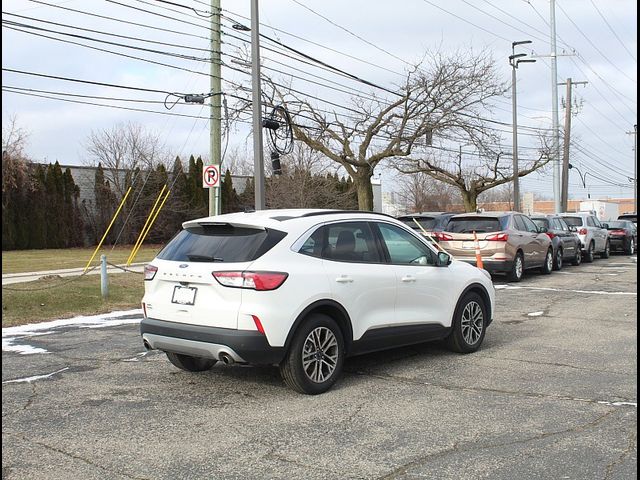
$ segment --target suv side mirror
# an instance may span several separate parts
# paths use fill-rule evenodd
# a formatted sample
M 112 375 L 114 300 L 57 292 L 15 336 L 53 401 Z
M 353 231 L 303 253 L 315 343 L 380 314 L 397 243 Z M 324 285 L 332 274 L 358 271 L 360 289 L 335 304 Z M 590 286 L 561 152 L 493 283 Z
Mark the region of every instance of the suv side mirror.
M 548 232 L 548 228 L 544 226 L 538 226 L 538 233 L 546 233 Z
M 436 266 L 440 267 L 444 267 L 450 265 L 452 261 L 451 257 L 448 253 L 440 251 L 437 255 Z
M 568 225 L 568 228 L 570 232 L 577 232 L 577 227 L 572 225 Z
M 603 228 L 607 229 L 609 228 L 609 224 L 607 223 L 603 223 L 602 226 Z

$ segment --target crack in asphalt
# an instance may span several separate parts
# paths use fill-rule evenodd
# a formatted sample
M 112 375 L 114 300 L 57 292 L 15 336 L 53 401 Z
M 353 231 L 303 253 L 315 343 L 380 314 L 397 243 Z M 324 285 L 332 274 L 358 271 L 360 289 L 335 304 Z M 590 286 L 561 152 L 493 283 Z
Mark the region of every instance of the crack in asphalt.
M 391 472 L 383 476 L 377 478 L 376 480 L 390 480 L 398 478 L 403 475 L 407 474 L 410 469 L 420 467 L 432 460 L 452 454 L 465 451 L 477 451 L 528 443 L 534 441 L 540 440 L 563 434 L 577 433 L 597 426 L 615 412 L 609 411 L 597 417 L 595 420 L 562 430 L 557 431 L 545 432 L 529 437 L 510 441 L 484 444 L 455 442 L 450 448 L 434 453 L 421 456 L 397 468 Z
M 150 480 L 152 478 L 135 476 L 113 469 L 101 465 L 79 455 L 67 452 L 60 448 L 49 445 L 42 442 L 30 439 L 24 435 L 13 432 L 7 432 L 3 431 L 4 434 L 12 435 L 21 439 L 25 442 L 37 445 L 48 450 L 55 452 L 73 459 L 81 461 L 87 464 L 111 474 L 116 474 L 132 480 Z
M 637 438 L 635 432 L 631 432 L 629 436 L 627 448 L 614 460 L 607 465 L 604 480 L 609 480 L 613 472 L 614 468 L 622 462 L 626 456 L 627 456 L 634 450 L 636 446 L 636 442 Z
M 445 390 L 454 391 L 463 391 L 473 393 L 490 393 L 524 397 L 529 398 L 558 400 L 597 404 L 603 405 L 602 400 L 572 397 L 568 395 L 550 394 L 512 390 L 478 387 L 465 387 L 418 380 L 389 374 L 382 374 L 363 371 L 349 371 L 345 370 L 345 373 L 361 376 L 367 376 L 378 379 L 413 385 L 441 388 Z M 619 399 L 614 402 L 623 402 L 634 403 L 633 400 L 625 399 Z

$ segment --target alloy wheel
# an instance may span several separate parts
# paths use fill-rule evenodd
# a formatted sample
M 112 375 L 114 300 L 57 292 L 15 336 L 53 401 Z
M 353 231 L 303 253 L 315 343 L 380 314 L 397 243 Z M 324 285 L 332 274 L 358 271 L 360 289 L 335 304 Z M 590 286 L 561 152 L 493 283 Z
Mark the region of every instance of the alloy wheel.
M 479 339 L 482 333 L 484 322 L 483 323 L 484 318 L 481 306 L 476 301 L 471 301 L 466 305 L 462 314 L 461 323 L 463 338 L 468 345 L 474 345 Z
M 309 333 L 304 342 L 302 353 L 302 366 L 306 376 L 314 383 L 322 383 L 329 379 L 333 374 L 337 366 L 339 353 L 338 342 L 333 332 L 328 327 L 317 327 Z

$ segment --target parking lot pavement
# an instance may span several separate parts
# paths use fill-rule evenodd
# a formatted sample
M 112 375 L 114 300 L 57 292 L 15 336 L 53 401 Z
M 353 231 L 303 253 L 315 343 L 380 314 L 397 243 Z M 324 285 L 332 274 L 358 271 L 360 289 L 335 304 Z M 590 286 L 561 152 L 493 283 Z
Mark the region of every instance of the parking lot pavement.
M 2 381 L 2 479 L 119 479 L 419 479 L 539 479 L 636 479 L 637 385 L 637 264 L 634 257 L 616 256 L 549 275 L 528 274 L 523 282 L 509 285 L 497 276 L 497 309 L 481 350 L 471 355 L 452 354 L 436 343 L 366 355 L 348 360 L 345 375 L 329 393 L 314 397 L 296 394 L 283 385 L 275 368 L 216 365 L 212 370 L 198 375 L 176 370 L 159 352 L 144 353 L 138 333 L 136 312 L 94 324 L 68 325 L 17 335 L 3 328 Z M 48 351 L 23 355 L 15 352 L 26 345 Z

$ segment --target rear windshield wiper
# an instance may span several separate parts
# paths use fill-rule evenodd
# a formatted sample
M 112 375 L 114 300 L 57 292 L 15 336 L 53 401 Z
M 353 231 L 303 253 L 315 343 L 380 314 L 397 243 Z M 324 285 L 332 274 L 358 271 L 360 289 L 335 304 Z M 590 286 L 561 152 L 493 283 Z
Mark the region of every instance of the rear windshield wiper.
M 199 262 L 224 262 L 224 260 L 225 259 L 216 257 L 210 256 L 191 254 L 186 256 L 190 261 Z

